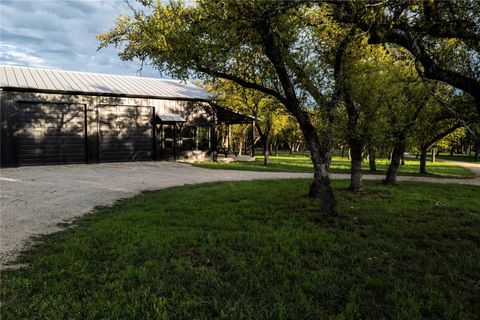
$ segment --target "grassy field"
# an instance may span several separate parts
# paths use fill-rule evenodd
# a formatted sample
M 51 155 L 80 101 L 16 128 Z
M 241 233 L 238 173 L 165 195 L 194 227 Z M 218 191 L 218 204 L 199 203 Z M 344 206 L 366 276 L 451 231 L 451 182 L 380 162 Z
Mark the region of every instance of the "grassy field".
M 479 163 L 480 165 L 480 162 L 475 162 L 474 160 L 474 156 L 470 156 L 466 154 L 455 154 L 452 156 L 449 155 L 451 154 L 440 154 L 437 158 L 441 159 L 457 161 L 468 162 L 475 163 Z
M 78 220 L 72 228 L 46 237 L 19 261 L 29 264 L 23 269 L 2 271 L 1 319 L 327 319 L 478 319 L 480 286 L 480 188 L 474 186 L 404 183 L 388 188 L 377 182 L 366 182 L 367 192 L 357 196 L 347 192 L 347 181 L 334 181 L 341 216 L 336 219 L 315 219 L 318 204 L 305 196 L 309 180 L 284 180 L 209 184 L 173 188 L 157 192 L 149 192 L 107 208 L 102 208 Z
M 211 162 L 196 163 L 195 166 L 213 169 L 248 170 L 257 171 L 269 171 L 300 172 L 312 172 L 312 166 L 310 158 L 306 155 L 302 154 L 281 154 L 278 156 L 271 156 L 269 166 L 263 166 L 263 156 L 257 156 L 255 162 L 233 162 L 229 163 Z M 428 176 L 453 177 L 472 177 L 473 173 L 469 170 L 460 166 L 444 162 L 428 162 L 427 165 Z M 338 173 L 350 173 L 350 159 L 339 157 L 334 157 L 331 164 L 331 172 Z M 405 165 L 401 166 L 401 175 L 419 175 L 419 161 L 415 159 L 405 159 Z M 389 164 L 389 159 L 379 159 L 376 161 L 377 167 L 377 174 L 385 174 Z M 362 165 L 365 173 L 370 173 L 368 163 L 365 159 Z

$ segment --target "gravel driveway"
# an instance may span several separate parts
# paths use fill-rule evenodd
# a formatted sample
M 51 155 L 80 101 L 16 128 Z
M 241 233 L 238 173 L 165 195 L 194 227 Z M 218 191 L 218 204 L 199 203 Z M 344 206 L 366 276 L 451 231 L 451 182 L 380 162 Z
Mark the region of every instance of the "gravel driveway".
M 119 199 L 133 196 L 144 190 L 152 190 L 181 185 L 217 181 L 232 181 L 264 179 L 311 178 L 312 174 L 304 173 L 257 172 L 225 170 L 213 170 L 195 167 L 187 164 L 168 162 L 131 162 L 125 163 L 25 167 L 0 170 L 0 219 L 1 233 L 0 266 L 12 261 L 32 236 L 54 232 L 62 228 L 60 224 L 67 222 L 92 210 L 95 206 L 108 205 Z M 480 185 L 480 178 L 470 179 L 447 179 L 412 177 L 400 177 L 399 180 L 470 184 Z M 333 174 L 332 179 L 348 179 L 350 175 L 342 174 Z M 364 179 L 380 179 L 384 176 L 364 175 Z
M 133 196 L 144 190 L 152 190 L 187 184 L 225 180 L 244 180 L 282 178 L 309 177 L 311 174 L 251 172 L 212 170 L 195 167 L 188 164 L 169 162 L 131 162 L 123 163 L 24 167 L 0 170 L 0 213 L 1 235 L 0 266 L 12 260 L 27 243 L 30 236 L 54 232 L 62 228 L 58 225 L 67 222 L 92 210 L 95 206 L 108 205 L 119 199 Z

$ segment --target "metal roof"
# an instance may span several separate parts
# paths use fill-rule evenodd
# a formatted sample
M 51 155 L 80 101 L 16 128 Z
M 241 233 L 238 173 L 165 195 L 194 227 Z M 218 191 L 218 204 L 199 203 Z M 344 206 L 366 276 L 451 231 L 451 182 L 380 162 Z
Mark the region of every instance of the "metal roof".
M 0 88 L 12 88 L 40 92 L 50 92 L 83 94 L 104 95 L 127 96 L 174 99 L 205 100 L 210 99 L 210 94 L 202 88 L 190 82 L 184 82 L 176 80 L 103 74 L 26 67 L 0 65 Z
M 175 114 L 158 114 L 157 116 L 160 121 L 160 122 L 165 123 L 181 122 L 185 122 L 185 117 L 184 119 L 181 115 Z
M 251 123 L 252 121 L 259 120 L 258 118 L 251 116 L 235 111 L 229 109 L 221 106 L 216 103 L 213 102 L 211 103 L 215 109 L 216 113 L 217 123 L 232 124 L 240 124 Z

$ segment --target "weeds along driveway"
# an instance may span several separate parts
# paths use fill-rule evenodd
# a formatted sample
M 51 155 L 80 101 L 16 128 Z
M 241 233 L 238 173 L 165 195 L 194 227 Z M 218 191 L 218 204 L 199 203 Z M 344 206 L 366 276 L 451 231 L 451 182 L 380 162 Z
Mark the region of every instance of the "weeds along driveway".
M 97 206 L 108 205 L 119 199 L 133 196 L 144 190 L 155 190 L 179 185 L 218 181 L 231 181 L 267 179 L 311 178 L 313 174 L 305 173 L 262 172 L 223 170 L 214 170 L 195 167 L 187 164 L 168 162 L 130 162 L 125 163 L 24 167 L 0 170 L 0 266 L 12 261 L 32 236 L 50 233 L 60 230 L 63 224 L 90 211 Z M 470 184 L 480 185 L 480 178 L 470 179 L 448 179 L 413 177 L 400 177 L 399 180 Z M 332 179 L 350 179 L 348 174 L 333 174 Z M 382 179 L 383 176 L 365 174 L 364 179 Z

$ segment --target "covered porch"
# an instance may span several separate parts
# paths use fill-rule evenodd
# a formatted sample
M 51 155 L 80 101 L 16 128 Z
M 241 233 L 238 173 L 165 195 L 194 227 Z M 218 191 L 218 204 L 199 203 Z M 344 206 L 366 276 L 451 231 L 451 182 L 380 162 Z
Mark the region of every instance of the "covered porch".
M 196 162 L 207 160 L 227 162 L 234 161 L 254 161 L 254 138 L 255 118 L 229 109 L 214 103 L 209 103 L 206 116 L 188 120 L 188 115 L 172 114 L 156 114 L 152 122 L 155 127 L 154 147 L 154 151 L 155 160 L 174 161 L 179 160 Z M 240 149 L 232 143 L 232 126 L 236 125 L 246 125 L 248 129 L 248 133 L 242 141 Z
M 228 109 L 215 103 L 211 103 L 213 112 L 212 116 L 211 137 L 211 155 L 212 161 L 228 162 L 235 161 L 255 161 L 255 156 L 254 146 L 255 138 L 255 118 L 251 116 Z M 241 147 L 236 149 L 232 142 L 232 125 L 248 125 L 248 132 L 241 144 Z

